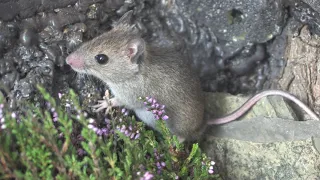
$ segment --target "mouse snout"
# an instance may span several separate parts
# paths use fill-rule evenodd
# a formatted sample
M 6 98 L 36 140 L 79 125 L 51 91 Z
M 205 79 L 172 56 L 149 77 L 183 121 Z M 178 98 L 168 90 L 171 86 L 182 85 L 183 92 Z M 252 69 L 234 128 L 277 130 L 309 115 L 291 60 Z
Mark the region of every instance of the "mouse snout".
M 83 69 L 84 67 L 84 62 L 83 57 L 82 59 L 79 55 L 75 54 L 70 54 L 66 59 L 66 63 L 68 64 L 73 68 L 79 69 Z

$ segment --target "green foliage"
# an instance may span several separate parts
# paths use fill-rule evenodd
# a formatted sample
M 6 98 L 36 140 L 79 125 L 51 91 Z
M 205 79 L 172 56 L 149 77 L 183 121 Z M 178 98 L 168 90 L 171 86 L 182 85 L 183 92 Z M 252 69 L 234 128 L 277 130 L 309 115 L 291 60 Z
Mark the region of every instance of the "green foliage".
M 207 173 L 211 165 L 210 161 L 200 149 L 198 144 L 193 144 L 190 150 L 178 141 L 176 137 L 172 137 L 165 125 L 164 121 L 158 120 L 158 126 L 163 136 L 159 136 L 155 131 L 147 129 L 143 123 L 137 121 L 132 117 L 125 115 L 118 110 L 114 110 L 111 114 L 110 126 L 107 133 L 101 135 L 89 125 L 93 122 L 81 110 L 77 96 L 73 91 L 62 97 L 59 104 L 42 88 L 38 87 L 45 100 L 49 105 L 40 109 L 29 103 L 26 111 L 16 114 L 5 107 L 1 109 L 4 119 L 5 129 L 0 129 L 0 179 L 14 178 L 19 179 L 141 179 L 150 179 L 150 176 L 142 178 L 146 173 L 151 173 L 154 179 L 215 179 L 219 176 Z M 124 127 L 132 130 L 131 135 L 124 131 Z M 101 123 L 97 127 L 106 126 L 106 123 Z M 0 96 L 0 105 L 3 100 Z

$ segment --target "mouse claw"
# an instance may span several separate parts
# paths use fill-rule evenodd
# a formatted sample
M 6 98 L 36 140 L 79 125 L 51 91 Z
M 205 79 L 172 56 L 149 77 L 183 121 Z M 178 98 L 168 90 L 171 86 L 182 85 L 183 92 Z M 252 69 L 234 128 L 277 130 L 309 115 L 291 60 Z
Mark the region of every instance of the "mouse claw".
M 109 103 L 108 104 L 108 100 L 98 100 L 98 104 L 92 106 L 93 109 L 94 107 L 94 112 L 99 112 L 104 109 L 106 109 L 106 113 L 110 111 L 111 107 Z

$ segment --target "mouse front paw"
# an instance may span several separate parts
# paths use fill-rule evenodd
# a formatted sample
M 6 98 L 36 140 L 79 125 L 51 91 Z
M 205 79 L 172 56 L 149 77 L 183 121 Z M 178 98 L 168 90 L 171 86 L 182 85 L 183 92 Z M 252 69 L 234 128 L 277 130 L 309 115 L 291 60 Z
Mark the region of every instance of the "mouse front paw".
M 97 104 L 91 107 L 95 108 L 94 109 L 94 112 L 99 112 L 103 110 L 104 109 L 106 109 L 106 113 L 108 113 L 110 110 L 112 106 L 111 105 L 109 101 L 110 100 L 105 99 L 103 100 L 98 100 L 98 104 Z
M 99 112 L 104 109 L 106 109 L 105 113 L 107 114 L 111 109 L 113 107 L 112 100 L 113 98 L 110 99 L 110 95 L 109 90 L 106 90 L 105 93 L 105 97 L 104 95 L 103 100 L 98 100 L 98 104 L 97 104 L 91 107 L 95 110 L 92 111 L 96 112 Z
M 119 106 L 119 104 L 116 98 L 110 98 L 112 99 L 108 99 L 98 100 L 98 104 L 91 107 L 95 108 L 94 109 L 94 112 L 99 112 L 104 109 L 106 109 L 106 113 L 105 111 L 106 114 L 110 111 L 112 107 Z

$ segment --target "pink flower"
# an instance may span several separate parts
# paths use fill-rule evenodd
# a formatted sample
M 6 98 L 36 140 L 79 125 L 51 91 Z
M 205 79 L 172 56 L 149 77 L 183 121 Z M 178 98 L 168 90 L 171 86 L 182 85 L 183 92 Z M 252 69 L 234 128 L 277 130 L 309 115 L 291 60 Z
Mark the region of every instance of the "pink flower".
M 146 172 L 142 178 L 139 179 L 142 180 L 150 180 L 154 177 L 153 174 L 152 174 L 148 172 Z
M 165 115 L 161 118 L 164 120 L 168 120 L 170 118 L 166 115 Z

